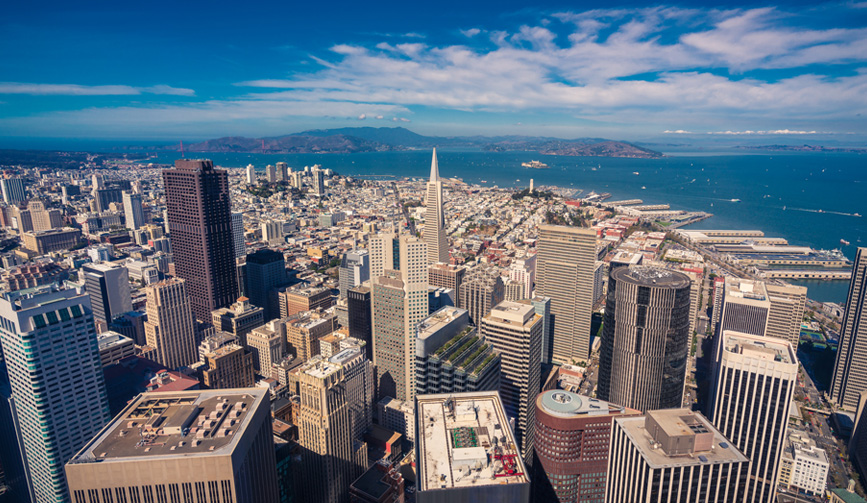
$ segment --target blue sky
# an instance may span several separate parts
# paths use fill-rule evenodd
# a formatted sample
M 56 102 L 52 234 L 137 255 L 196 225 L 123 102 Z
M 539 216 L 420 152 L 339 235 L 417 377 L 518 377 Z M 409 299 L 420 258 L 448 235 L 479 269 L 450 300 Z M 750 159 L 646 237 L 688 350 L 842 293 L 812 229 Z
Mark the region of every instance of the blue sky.
M 284 2 L 268 5 L 203 2 L 150 2 L 123 6 L 124 2 L 38 3 L 38 10 L 22 1 L 4 7 L 0 32 L 0 137 L 105 139 L 155 141 L 191 140 L 231 135 L 274 136 L 313 128 L 402 125 L 426 135 L 520 134 L 568 137 L 597 136 L 621 139 L 689 139 L 715 137 L 788 139 L 806 144 L 823 138 L 853 144 L 867 140 L 867 2 L 758 4 L 628 4 L 556 2 L 531 6 L 515 2 L 444 2 Z

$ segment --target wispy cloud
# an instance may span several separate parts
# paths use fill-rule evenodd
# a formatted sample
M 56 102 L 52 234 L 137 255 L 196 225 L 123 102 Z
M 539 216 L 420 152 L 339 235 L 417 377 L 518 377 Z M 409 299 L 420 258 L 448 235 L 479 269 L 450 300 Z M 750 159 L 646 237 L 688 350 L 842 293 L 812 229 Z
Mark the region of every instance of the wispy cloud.
M 146 87 L 137 87 L 125 85 L 98 85 L 92 86 L 73 84 L 53 84 L 9 82 L 0 82 L 0 94 L 49 95 L 84 96 L 131 95 L 149 94 L 181 96 L 195 96 L 194 90 L 190 89 L 172 87 L 167 85 L 158 85 Z

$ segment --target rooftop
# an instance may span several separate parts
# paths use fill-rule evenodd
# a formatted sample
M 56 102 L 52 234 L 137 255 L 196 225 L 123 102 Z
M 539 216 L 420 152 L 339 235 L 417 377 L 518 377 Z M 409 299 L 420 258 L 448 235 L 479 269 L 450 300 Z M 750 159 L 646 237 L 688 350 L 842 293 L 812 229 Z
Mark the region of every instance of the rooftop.
M 733 331 L 724 331 L 724 345 L 727 352 L 738 354 L 748 358 L 771 361 L 782 363 L 793 364 L 797 362 L 797 359 L 793 349 L 789 344 L 782 340 L 760 336 L 755 336 Z
M 590 416 L 614 414 L 621 414 L 627 412 L 637 412 L 602 400 L 580 395 L 563 390 L 549 390 L 539 395 L 539 404 L 549 415 L 567 418 L 579 416 Z
M 89 443 L 73 457 L 70 463 L 101 462 L 147 457 L 194 456 L 225 455 L 231 452 L 241 434 L 249 424 L 252 410 L 261 402 L 269 397 L 267 390 L 250 388 L 199 391 L 144 393 L 138 396 Z
M 610 275 L 616 280 L 636 284 L 643 286 L 649 286 L 659 288 L 685 288 L 691 285 L 691 280 L 686 275 L 672 270 L 646 266 L 617 267 Z
M 448 488 L 523 483 L 530 483 L 497 391 L 484 392 L 426 395 L 417 397 L 418 430 L 417 439 L 418 486 L 420 491 Z
M 615 422 L 626 434 L 648 464 L 655 469 L 663 468 L 739 462 L 747 462 L 748 458 L 733 445 L 704 417 L 687 409 L 666 409 L 648 412 L 645 417 L 633 417 L 615 418 Z M 668 442 L 675 450 L 668 450 L 673 454 L 668 454 L 661 444 Z M 682 446 L 689 446 L 685 451 Z
M 467 312 L 466 310 L 452 306 L 445 306 L 435 312 L 419 324 L 417 337 L 420 339 L 426 339 L 441 329 L 457 319 Z
M 742 298 L 760 301 L 767 300 L 767 295 L 764 283 L 762 282 L 743 279 L 731 277 L 727 277 L 725 283 L 725 295 L 735 298 Z
M 511 325 L 524 326 L 536 316 L 534 307 L 530 301 L 504 301 L 493 307 L 490 313 L 486 318 L 502 323 L 507 323 Z

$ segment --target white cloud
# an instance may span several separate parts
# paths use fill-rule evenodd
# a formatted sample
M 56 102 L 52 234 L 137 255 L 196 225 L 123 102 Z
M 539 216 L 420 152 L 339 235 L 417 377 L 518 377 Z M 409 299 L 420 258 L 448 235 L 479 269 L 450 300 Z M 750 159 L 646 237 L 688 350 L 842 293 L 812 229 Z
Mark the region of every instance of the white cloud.
M 358 116 L 358 120 L 365 120 L 367 117 L 367 115 L 363 113 Z
M 72 84 L 52 84 L 9 82 L 0 82 L 0 94 L 52 95 L 83 96 L 128 95 L 150 94 L 184 96 L 194 96 L 195 92 L 191 89 L 177 88 L 165 85 L 159 85 L 147 87 L 136 87 L 124 85 L 103 85 L 91 86 Z
M 472 28 L 464 30 L 460 30 L 461 34 L 469 38 L 471 38 L 481 33 L 481 30 L 477 28 Z
M 694 134 L 690 131 L 680 129 L 676 130 L 666 130 L 662 132 L 665 134 Z
M 780 130 L 761 130 L 755 131 L 751 130 L 739 131 L 733 131 L 729 130 L 725 131 L 708 132 L 707 134 L 718 135 L 803 135 L 824 134 L 814 130 L 810 131 L 782 129 Z

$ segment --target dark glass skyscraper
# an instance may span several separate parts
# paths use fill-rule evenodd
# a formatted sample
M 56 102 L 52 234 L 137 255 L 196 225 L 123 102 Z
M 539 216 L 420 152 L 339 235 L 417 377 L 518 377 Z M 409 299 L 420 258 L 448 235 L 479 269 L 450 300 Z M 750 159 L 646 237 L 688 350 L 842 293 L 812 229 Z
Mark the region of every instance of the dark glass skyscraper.
M 690 280 L 686 275 L 671 270 L 646 267 L 622 267 L 611 271 L 605 313 L 597 395 L 599 399 L 645 412 L 649 410 L 681 407 L 689 343 Z
M 231 210 L 227 171 L 215 169 L 211 160 L 177 160 L 174 169 L 163 170 L 163 176 L 166 199 L 168 226 L 171 236 L 176 275 L 186 280 L 186 288 L 194 315 L 201 321 L 211 322 L 211 311 L 231 304 L 235 299 L 238 291 L 231 220 Z
M 367 358 L 372 360 L 372 344 L 373 346 L 372 335 L 371 298 L 371 290 L 370 286 L 360 285 L 347 290 L 349 332 L 350 336 L 357 338 L 366 342 L 365 348 Z
M 280 317 L 278 296 L 272 290 L 287 285 L 288 281 L 283 253 L 267 249 L 261 249 L 246 256 L 246 295 L 253 304 L 264 309 L 264 317 L 265 321 Z

